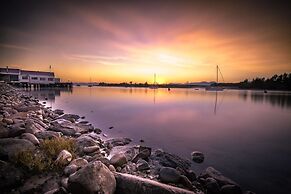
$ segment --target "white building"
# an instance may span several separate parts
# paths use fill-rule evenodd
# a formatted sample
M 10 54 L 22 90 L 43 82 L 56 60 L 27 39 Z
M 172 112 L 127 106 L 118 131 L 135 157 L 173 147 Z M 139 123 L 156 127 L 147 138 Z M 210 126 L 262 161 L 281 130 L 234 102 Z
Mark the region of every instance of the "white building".
M 18 83 L 41 84 L 52 84 L 59 83 L 60 81 L 60 79 L 55 77 L 53 72 L 32 71 L 16 69 L 14 69 L 6 67 L 7 68 L 0 68 L 0 81 L 10 82 L 14 83 Z

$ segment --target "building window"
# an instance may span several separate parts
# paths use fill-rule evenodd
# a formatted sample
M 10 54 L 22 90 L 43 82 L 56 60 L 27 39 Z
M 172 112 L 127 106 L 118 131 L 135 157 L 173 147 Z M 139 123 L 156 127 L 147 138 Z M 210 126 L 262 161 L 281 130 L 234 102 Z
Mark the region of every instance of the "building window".
M 43 78 L 40 78 L 41 81 L 45 81 L 47 79 Z
M 48 81 L 54 81 L 54 78 L 48 78 Z
M 38 77 L 31 77 L 32 80 L 38 80 Z
M 22 79 L 28 79 L 28 76 L 22 76 Z

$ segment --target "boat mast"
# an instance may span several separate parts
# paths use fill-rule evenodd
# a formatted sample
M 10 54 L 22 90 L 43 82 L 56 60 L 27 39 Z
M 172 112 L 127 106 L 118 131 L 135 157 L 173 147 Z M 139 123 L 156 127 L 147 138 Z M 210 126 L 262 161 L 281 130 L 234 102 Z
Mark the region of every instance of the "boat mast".
M 218 66 L 217 64 L 216 73 L 216 82 L 218 85 Z
M 156 74 L 154 74 L 154 85 L 156 85 Z

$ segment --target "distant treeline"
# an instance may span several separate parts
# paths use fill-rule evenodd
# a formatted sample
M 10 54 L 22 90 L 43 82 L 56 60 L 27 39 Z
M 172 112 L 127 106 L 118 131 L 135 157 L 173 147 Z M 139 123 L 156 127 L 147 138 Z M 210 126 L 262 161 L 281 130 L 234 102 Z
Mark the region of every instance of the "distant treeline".
M 242 89 L 259 89 L 278 90 L 291 90 L 291 73 L 288 74 L 286 73 L 279 75 L 274 75 L 270 78 L 266 78 L 262 77 L 263 78 L 258 78 L 258 77 L 250 81 L 247 79 L 241 82 L 237 83 L 224 83 L 226 84 L 220 83 L 219 85 L 234 87 L 238 87 Z
M 230 88 L 252 89 L 274 90 L 291 90 L 291 73 L 287 74 L 288 73 L 286 73 L 279 75 L 275 75 L 270 78 L 258 78 L 258 77 L 250 81 L 247 79 L 241 82 L 235 83 L 213 83 L 212 86 L 216 86 L 216 85 L 225 87 Z M 102 82 L 98 84 L 95 84 L 99 86 L 122 87 L 149 87 L 153 84 L 146 83 L 148 82 L 142 83 L 134 83 L 130 82 L 116 83 L 108 83 Z M 201 85 L 197 84 L 197 85 L 193 84 L 159 84 L 158 87 L 163 88 L 184 88 L 203 87 L 207 87 L 207 85 Z

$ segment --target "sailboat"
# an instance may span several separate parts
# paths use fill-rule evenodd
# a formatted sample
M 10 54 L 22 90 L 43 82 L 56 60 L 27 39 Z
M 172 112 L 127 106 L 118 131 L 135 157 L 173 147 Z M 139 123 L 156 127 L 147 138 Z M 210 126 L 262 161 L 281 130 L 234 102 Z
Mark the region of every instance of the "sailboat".
M 152 89 L 158 89 L 158 85 L 156 81 L 156 74 L 154 74 L 154 81 L 153 85 L 150 85 L 149 88 Z
M 223 80 L 224 80 L 221 72 L 217 64 L 216 69 L 216 81 L 215 86 L 209 86 L 205 88 L 205 90 L 210 91 L 223 91 L 224 88 L 219 86 L 218 85 L 219 81 L 218 83 L 218 72 L 219 72 Z
M 92 87 L 91 76 L 90 78 L 90 84 L 89 82 L 88 87 Z

